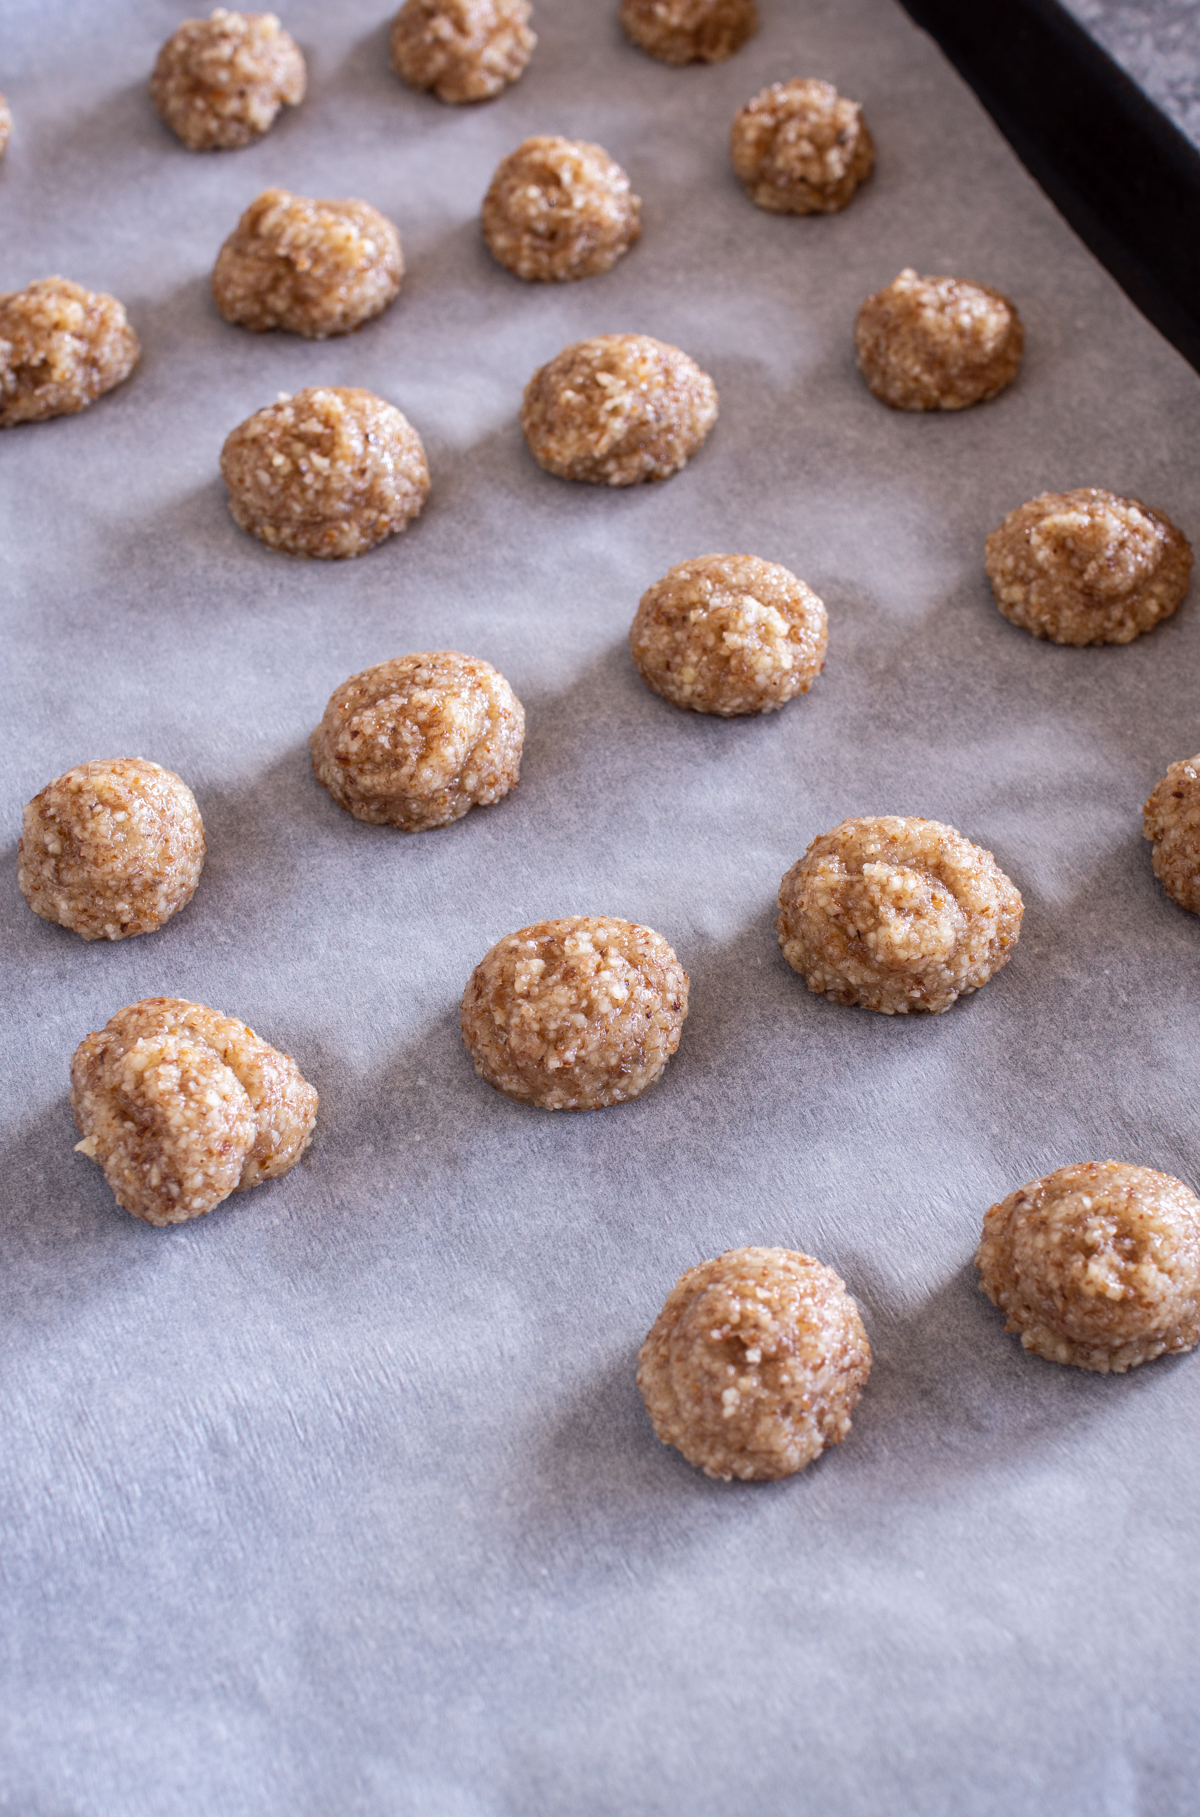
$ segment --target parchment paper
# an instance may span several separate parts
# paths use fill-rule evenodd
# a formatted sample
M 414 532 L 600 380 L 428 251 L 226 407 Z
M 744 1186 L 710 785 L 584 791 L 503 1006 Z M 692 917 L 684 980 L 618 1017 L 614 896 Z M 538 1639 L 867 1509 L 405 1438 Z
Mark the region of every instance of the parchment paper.
M 984 533 L 1036 491 L 1099 483 L 1160 505 L 1195 538 L 1200 383 L 1074 240 L 941 57 L 889 0 L 763 1 L 761 33 L 726 65 L 672 71 L 623 44 L 608 0 L 538 0 L 539 48 L 525 78 L 492 106 L 449 109 L 392 79 L 378 5 L 294 0 L 284 15 L 309 57 L 310 98 L 251 150 L 197 156 L 159 127 L 143 84 L 180 10 L 165 0 L 8 6 L 0 78 L 17 123 L 0 179 L 0 287 L 59 271 L 124 299 L 145 345 L 135 379 L 83 415 L 0 435 L 6 626 L 0 909 L 9 1010 L 3 1150 L 0 1809 L 43 1817 L 772 1813 L 1173 1814 L 1195 1809 L 1200 1359 L 1183 1357 L 1106 1380 L 1025 1357 L 976 1288 L 971 1260 L 984 1208 L 1023 1181 L 1074 1159 L 1122 1157 L 1197 1181 L 1196 923 L 1153 880 L 1139 808 L 1165 765 L 1199 746 L 1200 604 L 1126 649 L 1057 650 L 1004 623 L 981 572 Z M 633 1380 L 636 1347 L 684 1267 L 746 1242 L 796 1246 L 837 1267 L 864 1307 L 877 1362 L 848 1442 L 791 1483 L 714 1485 L 653 1439 Z M 292 1176 L 167 1233 L 128 1218 L 73 1143 L 66 1070 L 75 1043 L 125 1002 L 161 991 L 212 1003 L 295 1055 L 322 1095 L 318 1141 Z M 778 879 L 816 833 L 864 811 L 930 814 L 992 849 L 1028 904 L 1016 958 L 983 992 L 936 1019 L 890 1020 L 813 999 L 780 957 L 772 925 Z M 493 940 L 532 919 L 577 912 L 623 915 L 662 931 L 692 973 L 693 1010 L 665 1081 L 639 1104 L 585 1116 L 533 1113 L 477 1080 L 456 1032 L 464 980 Z M 334 686 L 371 662 L 444 646 L 487 657 L 509 677 L 529 713 L 520 790 L 446 831 L 411 837 L 354 823 L 313 782 L 305 742 Z M 360 383 L 399 403 L 426 438 L 435 484 L 423 519 L 366 558 L 330 565 L 273 555 L 234 528 L 216 470 L 223 436 L 252 410 L 307 383 Z M 117 753 L 150 756 L 188 779 L 205 815 L 210 855 L 195 902 L 159 935 L 92 946 L 34 919 L 16 892 L 20 806 L 72 763 Z M 748 550 L 793 567 L 829 605 L 830 662 L 810 696 L 759 722 L 680 714 L 644 689 L 626 654 L 637 597 L 674 562 L 709 550 Z M 627 329 L 679 343 L 717 379 L 722 419 L 699 457 L 668 485 L 615 492 L 554 481 L 530 461 L 516 419 L 524 381 L 569 340 Z M 227 327 L 207 294 L 214 254 L 251 198 L 275 181 L 312 195 L 363 195 L 399 223 L 410 269 L 394 310 L 352 338 L 319 345 Z M 1016 297 L 1029 331 L 1023 374 L 1000 400 L 945 419 L 890 414 L 853 371 L 855 308 L 905 264 L 973 276 Z M 526 287 L 491 262 L 477 235 L 477 207 L 498 158 L 535 130 L 600 140 L 645 198 L 644 240 L 610 276 L 570 287 Z M 752 207 L 727 167 L 727 122 L 764 83 L 823 74 L 867 107 L 879 173 L 842 217 L 780 220 Z

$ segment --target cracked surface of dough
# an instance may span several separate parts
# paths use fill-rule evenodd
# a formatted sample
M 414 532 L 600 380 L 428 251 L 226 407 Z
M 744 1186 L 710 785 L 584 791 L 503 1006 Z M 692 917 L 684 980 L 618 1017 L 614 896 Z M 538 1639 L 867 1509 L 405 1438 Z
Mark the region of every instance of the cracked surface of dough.
M 602 335 L 570 345 L 534 374 L 525 390 L 520 419 L 528 445 L 539 465 L 557 477 L 618 487 L 666 478 L 680 470 L 703 443 L 717 418 L 718 400 L 715 383 L 682 350 L 644 335 Z
M 337 803 L 358 819 L 411 832 L 435 828 L 459 819 L 473 807 L 496 802 L 518 783 L 525 720 L 522 706 L 505 678 L 487 662 L 451 651 L 414 654 L 385 662 L 350 678 L 335 691 L 310 742 L 315 774 Z
M 381 313 L 397 295 L 404 267 L 397 228 L 369 203 L 358 200 L 313 200 L 276 187 L 261 193 L 243 214 L 235 230 L 223 244 L 213 272 L 212 286 L 215 304 L 225 320 L 253 331 L 281 329 L 315 340 L 345 334 Z
M 640 199 L 632 193 L 628 176 L 599 144 L 543 135 L 527 139 L 499 164 L 482 205 L 482 231 L 490 253 L 508 270 L 526 281 L 555 282 L 587 278 L 608 271 L 640 235 Z
M 208 1212 L 230 1195 L 284 1174 L 298 1161 L 311 1140 L 318 1099 L 292 1059 L 271 1047 L 242 1021 L 185 1000 L 157 996 L 126 1006 L 80 1043 L 71 1064 L 71 1103 L 82 1139 L 76 1148 L 99 1164 L 120 1206 L 155 1226 L 176 1224 Z
M 855 329 L 856 363 L 872 394 L 893 408 L 916 411 L 959 409 L 992 398 L 1013 381 L 1019 368 L 1024 342 L 1024 329 L 1014 304 L 999 292 L 965 279 L 946 276 L 923 277 L 905 268 L 889 286 L 866 299 L 858 313 Z
M 273 13 L 244 13 L 218 8 L 206 19 L 185 20 L 160 49 L 150 83 L 151 100 L 162 119 L 190 150 L 235 149 L 247 145 L 267 133 L 283 105 L 299 105 L 306 92 L 306 65 L 298 46 Z
M 491 99 L 521 76 L 538 41 L 529 24 L 531 8 L 527 0 L 407 0 L 390 28 L 390 54 L 393 71 L 410 87 L 421 92 L 431 91 L 442 102 L 458 104 Z
M 731 57 L 757 29 L 758 20 L 755 0 L 622 0 L 619 17 L 622 27 L 630 41 L 650 55 L 669 64 L 683 65 L 694 61 L 715 62 Z
M 0 295 L 0 428 L 77 412 L 124 381 L 138 363 L 141 348 L 120 301 L 106 293 L 93 292 L 56 275 L 33 283 L 23 290 Z
M 1143 807 L 1143 835 L 1153 843 L 1152 866 L 1168 895 L 1182 908 L 1200 914 L 1200 755 L 1171 764 Z
M 1187 538 L 1164 514 L 1133 498 L 1124 498 L 1098 487 L 1038 495 L 1013 511 L 986 539 L 985 566 L 1000 612 L 1013 623 L 1046 640 L 1070 646 L 1129 642 L 1175 612 L 1188 590 L 1193 554 Z
M 656 1082 L 678 1045 L 688 1005 L 688 977 L 669 944 L 653 930 L 615 918 L 578 916 L 542 922 L 520 929 L 497 942 L 474 970 L 461 1002 L 462 1037 L 479 1073 L 494 1088 L 517 1101 L 553 1110 L 591 1110 L 635 1099 Z
M 851 1415 L 870 1373 L 871 1351 L 858 1309 L 837 1274 L 811 1257 L 783 1249 L 752 1247 L 730 1250 L 685 1272 L 672 1290 L 639 1353 L 638 1383 L 657 1436 L 712 1478 L 764 1481 L 795 1474 L 849 1434 Z
M 784 956 L 812 991 L 841 1004 L 858 1005 L 887 1014 L 945 1011 L 959 996 L 978 990 L 1010 957 L 1019 934 L 1023 906 L 1020 894 L 988 853 L 945 824 L 917 817 L 876 816 L 848 820 L 814 840 L 781 882 L 776 926 Z
M 1200 1340 L 1200 1201 L 1180 1180 L 1144 1167 L 1108 1161 L 1075 1164 L 1028 1183 L 988 1210 L 976 1259 L 982 1291 L 1006 1314 L 1006 1330 L 1019 1332 L 1023 1347 L 1046 1359 L 1102 1373 L 1119 1373 L 1161 1354 L 1189 1350 Z
M 737 113 L 731 130 L 730 147 L 734 169 L 754 203 L 768 211 L 793 214 L 834 213 L 844 208 L 874 168 L 874 145 L 858 104 L 840 96 L 832 83 L 817 79 L 799 79 L 770 85 Z

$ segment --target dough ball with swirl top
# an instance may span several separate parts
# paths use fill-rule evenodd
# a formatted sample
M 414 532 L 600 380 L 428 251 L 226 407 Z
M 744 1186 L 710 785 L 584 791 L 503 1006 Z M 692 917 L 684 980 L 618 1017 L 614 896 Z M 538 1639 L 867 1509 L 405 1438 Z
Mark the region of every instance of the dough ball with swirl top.
M 1024 329 L 1014 304 L 998 291 L 962 278 L 945 276 L 923 277 L 905 268 L 890 285 L 865 300 L 855 321 L 856 364 L 873 395 L 894 409 L 910 411 L 957 410 L 994 397 L 1015 379 L 1023 353 Z
M 222 246 L 212 277 L 213 298 L 223 319 L 256 332 L 280 329 L 316 340 L 347 333 L 384 311 L 398 294 L 403 268 L 399 235 L 393 224 L 367 202 L 314 200 L 275 187 L 260 194 L 241 217 L 236 228 Z
M 874 145 L 858 104 L 840 96 L 831 83 L 817 79 L 800 79 L 770 85 L 736 114 L 731 131 L 730 146 L 734 169 L 754 203 L 768 211 L 801 215 L 836 213 L 845 207 L 874 168 Z
M 700 448 L 717 418 L 718 398 L 714 381 L 678 348 L 642 334 L 603 335 L 570 345 L 534 374 L 525 391 L 520 420 L 533 457 L 546 471 L 563 478 L 618 487 L 671 477 Z
M 640 236 L 640 199 L 632 193 L 628 176 L 600 145 L 544 135 L 527 139 L 499 164 L 482 206 L 482 231 L 490 253 L 509 271 L 526 281 L 557 282 L 580 279 L 606 273 Z

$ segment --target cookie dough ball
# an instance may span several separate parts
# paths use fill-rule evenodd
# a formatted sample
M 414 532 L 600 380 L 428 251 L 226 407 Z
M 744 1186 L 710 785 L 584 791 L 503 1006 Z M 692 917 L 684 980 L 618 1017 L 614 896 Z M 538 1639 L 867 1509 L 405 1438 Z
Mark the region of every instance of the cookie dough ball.
M 631 652 L 636 666 L 649 687 L 680 708 L 724 716 L 750 715 L 777 710 L 791 698 L 808 690 L 824 665 L 827 640 L 827 615 L 822 601 L 787 568 L 747 555 L 708 555 L 675 566 L 642 596 L 631 630 Z
M 311 200 L 279 188 L 263 191 L 243 214 L 234 233 L 224 242 L 213 271 L 212 288 L 217 308 L 225 320 L 256 332 L 280 328 L 315 340 L 345 334 L 381 313 L 397 295 L 403 270 L 400 240 L 396 227 L 368 203 L 356 200 Z
M 617 487 L 667 478 L 682 468 L 703 443 L 718 416 L 718 395 L 712 379 L 678 348 L 643 335 L 604 335 L 570 345 L 534 374 L 526 389 L 520 418 L 527 442 L 539 465 L 558 477 Z
M 521 76 L 538 41 L 528 23 L 532 10 L 527 0 L 407 0 L 393 22 L 390 39 L 391 67 L 409 87 L 422 92 L 432 91 L 440 101 L 455 104 L 491 99 Z
M 1169 896 L 1182 908 L 1200 914 L 1200 754 L 1190 759 L 1173 763 L 1156 785 L 1143 810 L 1143 833 L 1153 844 L 1152 865 Z
M 1099 488 L 1080 488 L 1062 494 L 1044 493 L 1013 510 L 986 540 L 985 565 L 1000 612 L 1012 622 L 1043 639 L 1066 645 L 1127 643 L 1175 612 L 1188 590 L 1193 556 L 1187 539 L 1162 512 Z
M 0 93 L 0 158 L 2 158 L 7 148 L 12 128 L 12 115 L 4 96 Z
M 205 839 L 200 815 L 192 792 L 178 776 L 150 761 L 127 758 L 82 763 L 51 782 L 26 805 L 18 848 L 18 885 L 30 906 L 39 917 L 72 930 L 84 938 L 117 940 L 158 929 L 192 899 L 205 859 Z
M 317 1095 L 289 1056 L 277 1052 L 241 1021 L 192 1002 L 157 996 L 126 1006 L 80 1043 L 71 1062 L 71 1103 L 82 1138 L 76 1149 L 99 1163 L 120 1206 L 155 1226 L 179 1223 L 212 1210 L 228 1196 L 289 1172 L 309 1145 L 318 1107 Z
M 873 395 L 893 408 L 914 411 L 955 410 L 992 398 L 1015 379 L 1023 352 L 1024 330 L 1014 305 L 998 291 L 955 277 L 923 277 L 905 268 L 891 285 L 868 298 L 859 309 L 855 331 L 857 365 Z
M 874 167 L 874 145 L 858 104 L 841 97 L 831 83 L 816 79 L 801 79 L 769 85 L 734 117 L 729 147 L 735 171 L 754 203 L 768 211 L 801 215 L 835 213 L 844 208 Z
M 0 295 L 0 428 L 77 412 L 127 379 L 140 359 L 140 345 L 119 301 L 106 293 L 97 293 L 57 276 L 35 282 L 21 291 Z
M 306 92 L 306 65 L 298 46 L 274 14 L 243 13 L 217 8 L 207 20 L 187 19 L 160 49 L 150 84 L 150 95 L 158 114 L 190 150 L 241 148 L 262 136 L 272 125 L 282 105 L 299 105 Z
M 1180 1180 L 1147 1168 L 1111 1161 L 1073 1164 L 1027 1184 L 987 1211 L 976 1259 L 982 1291 L 1006 1314 L 1006 1330 L 1019 1332 L 1023 1347 L 1046 1359 L 1102 1373 L 1121 1373 L 1160 1354 L 1190 1350 L 1200 1339 L 1200 1202 Z
M 530 137 L 499 164 L 482 206 L 482 229 L 486 244 L 497 261 L 516 276 L 529 281 L 566 281 L 594 276 L 609 270 L 640 235 L 640 199 L 632 193 L 627 175 L 600 145 L 550 136 Z
M 330 560 L 358 556 L 389 535 L 402 531 L 422 510 L 429 490 L 429 473 L 421 438 L 397 408 L 363 388 L 309 388 L 256 412 L 231 433 L 223 445 L 220 466 L 229 490 L 229 509 L 237 524 L 275 550 Z
M 917 817 L 880 816 L 850 819 L 815 839 L 781 882 L 776 926 L 783 955 L 812 991 L 840 1004 L 858 1005 L 890 1015 L 920 1011 L 942 1013 L 960 996 L 975 991 L 1011 958 L 1024 908 L 1020 893 L 988 853 L 947 825 Z
M 619 18 L 627 37 L 646 53 L 669 64 L 682 65 L 695 61 L 714 62 L 731 57 L 756 30 L 758 22 L 755 0 L 622 0 Z
M 579 916 L 541 922 L 521 929 L 495 944 L 475 969 L 464 993 L 461 1012 L 462 1036 L 479 1074 L 501 1093 L 518 1101 L 552 1110 L 589 1110 L 635 1099 L 655 1083 L 677 1047 L 688 1006 L 688 977 L 668 943 L 653 930 L 618 919 Z
M 525 720 L 523 708 L 505 678 L 487 662 L 449 651 L 408 655 L 379 664 L 348 679 L 333 693 L 310 743 L 315 774 L 339 805 L 361 820 L 413 832 L 439 827 L 463 817 L 472 807 L 496 802 L 518 783 Z
M 674 1286 L 640 1351 L 637 1380 L 657 1436 L 712 1478 L 773 1481 L 800 1471 L 850 1432 L 850 1417 L 870 1373 L 871 1351 L 858 1309 L 838 1275 L 813 1258 L 784 1249 L 750 1247 L 732 1250 L 688 1270 Z

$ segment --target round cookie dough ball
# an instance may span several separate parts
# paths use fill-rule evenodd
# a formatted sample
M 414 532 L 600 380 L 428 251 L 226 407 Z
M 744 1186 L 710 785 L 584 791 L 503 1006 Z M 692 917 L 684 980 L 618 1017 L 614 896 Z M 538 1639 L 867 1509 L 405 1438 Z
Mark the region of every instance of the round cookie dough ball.
M 247 209 L 219 253 L 212 279 L 214 300 L 223 319 L 254 331 L 281 329 L 314 339 L 345 334 L 381 313 L 398 294 L 403 268 L 399 235 L 394 225 L 368 203 L 357 200 L 312 200 L 277 188 L 264 191 Z
M 668 64 L 682 65 L 695 61 L 714 62 L 731 57 L 756 30 L 758 22 L 755 0 L 622 0 L 619 17 L 627 37 L 643 51 Z
M 1156 785 L 1143 810 L 1143 836 L 1153 842 L 1152 865 L 1169 896 L 1182 908 L 1200 914 L 1200 754 L 1190 759 L 1173 763 Z
M 734 117 L 729 146 L 735 171 L 755 204 L 774 213 L 829 214 L 843 210 L 875 165 L 874 145 L 858 104 L 841 97 L 831 83 L 816 79 L 799 79 L 767 87 Z
M 718 416 L 718 395 L 712 379 L 678 348 L 644 335 L 603 335 L 570 345 L 534 374 L 525 392 L 520 419 L 529 448 L 541 467 L 559 477 L 615 487 L 668 478 L 682 468 L 703 443 Z
M 414 832 L 443 826 L 464 816 L 474 806 L 492 804 L 517 785 L 525 724 L 523 708 L 505 678 L 487 662 L 451 651 L 409 655 L 381 663 L 348 679 L 332 695 L 310 744 L 315 775 L 339 805 L 361 820 Z
M 982 1291 L 1006 1314 L 1006 1329 L 1020 1333 L 1022 1346 L 1046 1359 L 1102 1373 L 1120 1372 L 1162 1354 L 1189 1350 L 1200 1340 L 1200 1202 L 1180 1180 L 1147 1168 L 1111 1161 L 1074 1164 L 1027 1184 L 987 1211 L 976 1259 Z
M 358 556 L 388 536 L 403 530 L 421 512 L 429 490 L 429 473 L 421 438 L 397 408 L 363 388 L 309 388 L 254 413 L 228 436 L 221 451 L 221 471 L 229 489 L 229 509 L 236 523 L 272 548 L 292 554 L 329 560 Z
M 705 556 L 677 565 L 643 594 L 631 630 L 631 652 L 636 666 L 649 687 L 680 708 L 724 716 L 750 715 L 777 710 L 791 698 L 808 690 L 824 665 L 827 640 L 827 615 L 822 601 L 787 568 L 745 554 Z
M 850 819 L 815 839 L 781 882 L 776 926 L 783 955 L 812 991 L 840 1004 L 859 1005 L 888 1015 L 946 1010 L 958 997 L 975 991 L 1008 961 L 1019 934 L 1023 905 L 1020 893 L 988 853 L 945 824 L 917 817 L 880 816 Z
M 12 128 L 12 117 L 10 109 L 3 94 L 0 92 L 0 158 L 2 158 L 7 148 Z
M 872 393 L 891 408 L 915 411 L 955 410 L 992 398 L 1015 379 L 1023 352 L 1024 330 L 1014 305 L 998 291 L 955 277 L 922 277 L 907 268 L 889 286 L 866 299 L 858 313 L 855 330 L 857 366 Z
M 871 1370 L 871 1351 L 856 1304 L 835 1272 L 809 1256 L 783 1249 L 752 1247 L 732 1250 L 688 1270 L 674 1286 L 639 1353 L 638 1384 L 657 1436 L 712 1478 L 762 1481 L 791 1476 L 848 1435 L 853 1412 Z
M 76 1149 L 99 1163 L 120 1206 L 155 1226 L 179 1223 L 212 1210 L 228 1196 L 288 1172 L 310 1143 L 318 1105 L 317 1095 L 289 1056 L 277 1052 L 242 1022 L 195 1003 L 159 996 L 128 1005 L 80 1043 L 71 1062 L 72 1108 L 83 1139 Z
M 1080 488 L 1062 494 L 1044 493 L 1013 510 L 985 541 L 985 566 L 999 610 L 1012 622 L 1043 639 L 1071 646 L 1129 642 L 1175 612 L 1188 590 L 1193 556 L 1188 540 L 1165 515 L 1141 503 L 1098 488 Z
M 150 761 L 127 758 L 82 763 L 51 782 L 26 806 L 18 849 L 18 885 L 32 910 L 43 919 L 71 929 L 84 938 L 118 940 L 158 929 L 191 900 L 204 863 L 205 841 L 201 818 L 192 792 L 178 776 Z
M 160 49 L 150 84 L 150 96 L 159 115 L 189 149 L 197 150 L 240 148 L 263 136 L 273 124 L 282 105 L 299 105 L 306 92 L 306 65 L 298 46 L 274 14 L 243 13 L 217 8 L 207 20 L 187 19 Z
M 0 428 L 77 412 L 127 379 L 140 359 L 140 345 L 120 302 L 109 294 L 92 292 L 57 275 L 34 283 L 21 291 L 0 295 Z
M 457 104 L 491 99 L 521 76 L 538 41 L 528 23 L 532 10 L 527 0 L 407 0 L 392 24 L 390 39 L 391 66 L 398 77 L 414 90 L 433 93 L 442 102 Z
M 677 1047 L 688 1006 L 688 977 L 668 943 L 655 931 L 618 919 L 579 916 L 541 922 L 512 933 L 493 946 L 473 972 L 461 1004 L 462 1037 L 479 1073 L 494 1088 L 517 1101 L 552 1110 L 589 1110 L 635 1099 L 656 1082 Z
M 499 164 L 483 202 L 482 231 L 490 253 L 512 274 L 529 281 L 566 281 L 594 276 L 609 270 L 640 235 L 640 199 L 632 193 L 628 177 L 600 145 L 545 135 L 527 139 Z

